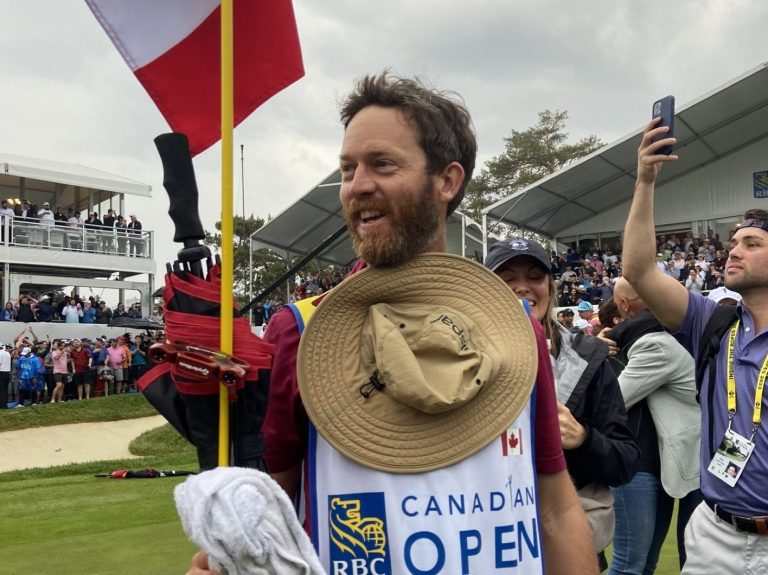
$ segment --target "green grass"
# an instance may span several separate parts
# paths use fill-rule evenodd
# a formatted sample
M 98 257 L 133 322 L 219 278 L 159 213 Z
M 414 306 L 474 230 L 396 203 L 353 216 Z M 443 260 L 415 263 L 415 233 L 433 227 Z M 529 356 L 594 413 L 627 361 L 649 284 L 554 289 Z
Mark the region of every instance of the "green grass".
M 58 404 L 44 404 L 6 410 L 0 410 L 0 432 L 28 428 L 50 426 L 72 423 L 111 421 L 156 415 L 157 411 L 147 401 L 142 394 L 133 393 L 105 398 L 97 398 L 85 401 L 74 401 Z
M 198 469 L 194 450 L 169 424 L 142 435 L 131 443 L 130 451 L 140 459 L 93 462 L 41 469 L 31 469 L 0 473 L 0 573 L 8 575 L 90 575 L 181 574 L 187 569 L 195 548 L 183 534 L 173 501 L 173 489 L 183 478 L 116 480 L 92 477 L 96 473 L 122 469 Z M 0 412 L 0 431 L 69 423 L 116 420 L 157 414 L 140 393 L 88 401 L 39 406 Z M 657 575 L 679 574 L 675 530 L 676 510 L 656 570 Z
M 183 573 L 195 549 L 183 533 L 175 511 L 172 496 L 173 487 L 183 479 L 122 480 L 96 479 L 89 475 L 71 475 L 56 478 L 26 479 L 4 483 L 0 497 L 3 512 L 0 516 L 0 531 L 4 534 L 0 543 L 0 554 L 3 558 L 2 574 L 10 575 L 37 574 L 124 575 L 142 573 Z
M 3 575 L 91 575 L 180 574 L 187 569 L 195 548 L 184 535 L 173 503 L 173 488 L 185 478 L 118 480 L 92 477 L 96 473 L 128 468 L 198 469 L 194 450 L 169 424 L 141 435 L 131 445 L 131 450 L 139 459 L 94 462 L 41 469 L 28 469 L 0 474 L 0 553 Z M 43 418 L 47 411 L 57 423 L 110 420 L 151 415 L 156 413 L 139 394 L 99 400 L 17 409 L 20 414 L 0 417 L 0 431 L 53 424 Z
M 659 560 L 655 571 L 655 575 L 679 575 L 680 572 L 677 545 L 676 527 L 677 523 L 677 504 L 676 502 L 668 533 L 660 553 Z M 609 547 L 606 552 L 610 565 L 610 559 L 612 547 Z

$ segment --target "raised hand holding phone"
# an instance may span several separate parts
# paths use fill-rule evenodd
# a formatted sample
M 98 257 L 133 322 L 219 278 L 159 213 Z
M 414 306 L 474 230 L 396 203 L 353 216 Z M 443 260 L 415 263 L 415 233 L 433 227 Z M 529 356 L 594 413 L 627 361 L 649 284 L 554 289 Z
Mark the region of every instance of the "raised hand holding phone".
M 655 101 L 652 108 L 652 118 L 660 117 L 661 119 L 655 127 L 667 126 L 670 130 L 653 138 L 654 142 L 664 139 L 674 137 L 674 128 L 675 100 L 674 96 L 670 95 Z M 674 149 L 670 144 L 659 149 L 657 153 L 663 155 L 671 155 Z

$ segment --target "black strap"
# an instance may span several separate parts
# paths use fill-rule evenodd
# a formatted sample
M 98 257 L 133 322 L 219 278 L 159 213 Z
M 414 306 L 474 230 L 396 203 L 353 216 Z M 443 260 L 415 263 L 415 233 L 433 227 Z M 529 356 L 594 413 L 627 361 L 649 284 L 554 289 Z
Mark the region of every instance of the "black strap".
M 696 393 L 697 401 L 701 402 L 700 394 L 705 372 L 709 371 L 707 401 L 708 410 L 709 446 L 710 458 L 715 454 L 714 403 L 715 382 L 717 370 L 717 356 L 720 350 L 720 344 L 723 336 L 737 319 L 736 305 L 721 305 L 715 308 L 706 325 L 701 337 L 695 368 L 696 372 Z

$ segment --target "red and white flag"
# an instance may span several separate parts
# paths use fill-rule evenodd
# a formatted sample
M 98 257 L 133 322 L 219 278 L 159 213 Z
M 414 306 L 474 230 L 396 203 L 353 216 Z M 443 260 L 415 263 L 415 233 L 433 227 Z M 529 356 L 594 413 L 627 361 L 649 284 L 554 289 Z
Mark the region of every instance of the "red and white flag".
M 221 136 L 220 0 L 86 0 L 87 4 L 174 131 L 187 134 L 193 156 L 203 151 L 218 141 Z M 304 72 L 293 8 L 291 0 L 233 0 L 234 37 L 234 125 L 238 124 L 269 98 L 303 76 Z
M 512 455 L 523 455 L 522 430 L 520 427 L 515 430 L 505 430 L 500 437 L 501 443 L 502 456 L 505 457 Z

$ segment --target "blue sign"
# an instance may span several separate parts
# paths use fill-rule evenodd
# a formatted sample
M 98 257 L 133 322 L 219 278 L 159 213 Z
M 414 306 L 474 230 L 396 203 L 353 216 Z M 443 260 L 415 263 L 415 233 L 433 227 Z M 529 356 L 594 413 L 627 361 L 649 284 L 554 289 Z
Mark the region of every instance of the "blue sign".
M 753 182 L 754 198 L 768 198 L 768 171 L 762 171 L 753 173 Z
M 330 528 L 330 554 L 332 575 L 349 575 L 353 574 L 378 575 L 392 575 L 388 541 L 384 494 L 379 492 L 328 496 L 328 505 Z

